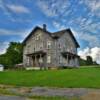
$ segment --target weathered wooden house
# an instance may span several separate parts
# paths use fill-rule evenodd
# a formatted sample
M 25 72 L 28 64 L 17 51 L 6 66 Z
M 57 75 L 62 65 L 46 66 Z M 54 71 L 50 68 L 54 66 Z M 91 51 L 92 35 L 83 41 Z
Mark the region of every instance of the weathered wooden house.
M 29 66 L 44 68 L 50 68 L 54 67 L 58 68 L 69 67 L 79 67 L 79 56 L 77 54 L 77 48 L 79 48 L 79 44 L 78 43 L 73 35 L 72 31 L 69 29 L 67 29 L 52 33 L 47 31 L 46 26 L 44 23 L 43 28 L 38 27 L 38 26 L 27 36 L 23 42 L 24 45 L 23 50 L 23 63 L 25 67 L 31 67 Z

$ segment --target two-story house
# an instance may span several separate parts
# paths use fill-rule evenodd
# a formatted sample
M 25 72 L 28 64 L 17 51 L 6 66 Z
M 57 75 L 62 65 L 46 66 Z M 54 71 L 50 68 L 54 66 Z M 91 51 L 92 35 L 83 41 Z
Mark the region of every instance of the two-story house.
M 79 44 L 78 43 L 73 35 L 72 31 L 69 29 L 67 29 L 52 33 L 47 31 L 46 26 L 44 23 L 43 28 L 36 26 L 38 27 L 35 27 L 33 31 L 27 36 L 23 42 L 24 45 L 23 50 L 23 63 L 25 67 L 31 66 L 32 67 L 49 68 L 55 67 L 59 68 L 68 67 L 78 67 L 79 65 L 79 56 L 77 54 L 77 48 L 79 48 Z

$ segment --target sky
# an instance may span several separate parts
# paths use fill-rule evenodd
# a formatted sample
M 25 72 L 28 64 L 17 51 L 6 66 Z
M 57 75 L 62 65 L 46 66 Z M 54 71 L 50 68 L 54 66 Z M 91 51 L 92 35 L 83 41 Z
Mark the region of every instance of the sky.
M 80 44 L 80 48 L 78 49 L 78 53 L 81 57 L 82 58 L 86 59 L 87 54 L 88 55 L 92 56 L 93 60 L 98 62 L 99 64 L 100 62 L 100 0 L 0 0 L 0 54 L 2 54 L 6 52 L 6 49 L 11 41 L 22 42 L 27 35 L 34 29 L 34 27 L 38 25 L 38 26 L 42 27 L 43 23 L 47 25 L 47 30 L 51 32 L 53 32 L 68 28 L 72 28 L 71 29 L 75 37 L 79 43 Z

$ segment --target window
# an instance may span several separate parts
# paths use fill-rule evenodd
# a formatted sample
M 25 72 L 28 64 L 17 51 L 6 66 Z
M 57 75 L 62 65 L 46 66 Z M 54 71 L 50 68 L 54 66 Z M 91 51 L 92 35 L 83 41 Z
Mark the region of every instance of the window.
M 59 63 L 62 63 L 62 56 L 59 56 Z
M 70 47 L 70 50 L 72 54 L 73 52 L 73 47 Z
M 57 45 L 59 46 L 59 49 L 61 49 L 61 44 Z
M 43 47 L 43 43 L 42 43 L 39 45 L 40 49 L 40 51 Z
M 50 49 L 51 47 L 51 41 L 47 41 L 47 48 Z
M 34 53 L 35 51 L 35 46 L 34 48 Z
M 51 56 L 49 54 L 47 57 L 47 63 L 51 63 Z
M 27 53 L 31 52 L 30 51 L 30 47 L 32 46 L 28 45 L 27 46 Z
M 40 40 L 41 36 L 41 34 L 37 34 L 36 36 L 36 40 Z

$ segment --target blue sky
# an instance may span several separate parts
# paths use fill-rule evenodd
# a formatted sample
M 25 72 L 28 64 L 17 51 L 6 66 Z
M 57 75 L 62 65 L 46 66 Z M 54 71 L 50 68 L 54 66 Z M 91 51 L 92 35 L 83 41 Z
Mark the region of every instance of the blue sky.
M 79 55 L 84 56 L 89 55 L 93 56 L 94 60 L 98 61 L 99 63 L 100 57 L 100 13 L 100 0 L 19 0 L 0 0 L 0 54 L 5 52 L 6 48 L 7 48 L 10 41 L 22 41 L 36 25 L 42 26 L 43 23 L 47 24 L 48 31 L 50 31 L 52 32 L 67 28 L 71 28 L 75 36 L 81 47 L 79 50 Z

